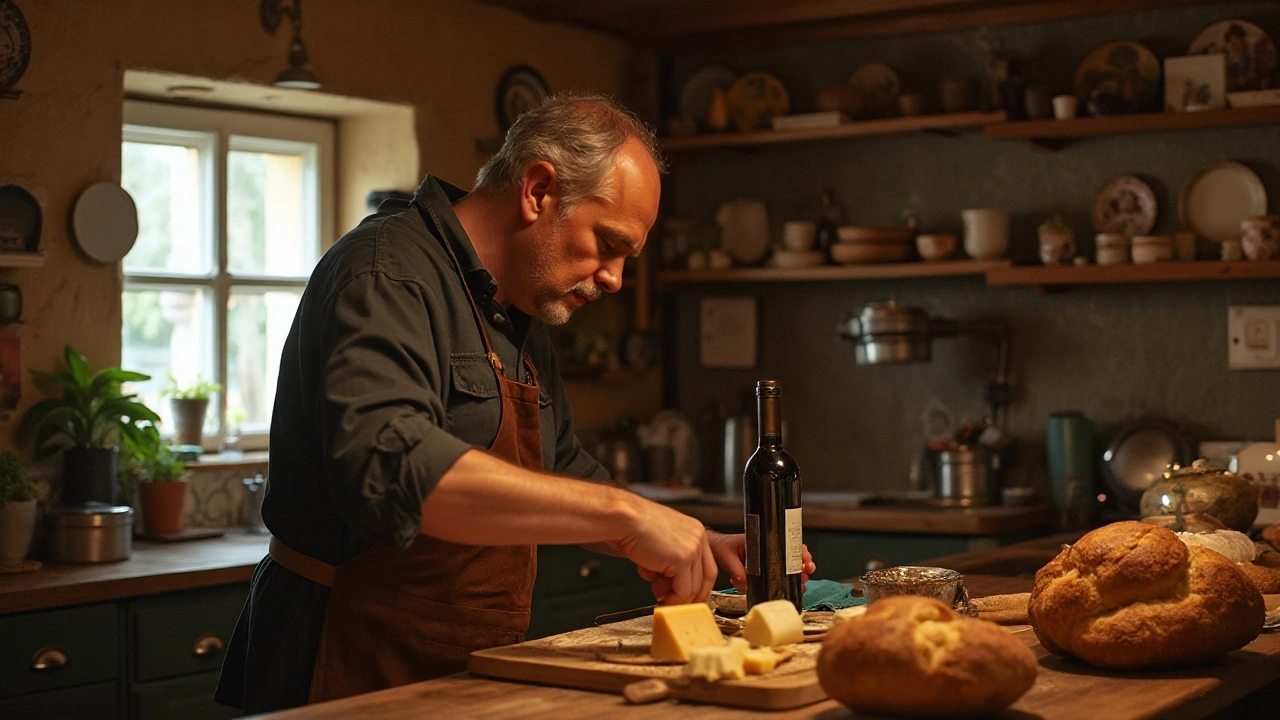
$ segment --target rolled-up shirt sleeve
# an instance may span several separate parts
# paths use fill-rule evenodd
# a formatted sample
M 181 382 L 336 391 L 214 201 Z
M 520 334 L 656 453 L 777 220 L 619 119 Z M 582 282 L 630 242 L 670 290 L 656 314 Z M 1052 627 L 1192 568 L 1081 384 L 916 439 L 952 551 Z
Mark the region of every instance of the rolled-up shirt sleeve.
M 448 377 L 436 349 L 435 332 L 445 332 L 442 319 L 433 317 L 431 308 L 440 306 L 428 287 L 415 282 L 390 278 L 377 271 L 353 277 L 332 295 L 326 337 L 327 360 L 324 365 L 319 407 L 329 491 L 340 514 L 353 530 L 367 541 L 406 549 L 418 534 L 424 500 L 442 477 L 472 445 L 445 431 L 445 394 Z

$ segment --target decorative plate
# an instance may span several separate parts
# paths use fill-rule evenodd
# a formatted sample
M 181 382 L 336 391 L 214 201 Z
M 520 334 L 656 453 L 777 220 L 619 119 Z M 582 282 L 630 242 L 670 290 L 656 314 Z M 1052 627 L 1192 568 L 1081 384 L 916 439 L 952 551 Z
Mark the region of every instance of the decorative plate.
M 0 188 L 0 251 L 34 251 L 38 249 L 42 220 L 42 211 L 36 199 L 24 189 L 15 185 L 6 185 Z
M 1145 46 L 1138 42 L 1122 40 L 1105 43 L 1092 50 L 1076 68 L 1074 83 L 1075 92 L 1082 103 L 1087 103 L 1096 89 L 1101 94 L 1118 97 L 1125 110 L 1130 112 L 1153 107 L 1153 103 L 1162 92 L 1160 63 L 1156 56 Z
M 1221 53 L 1225 55 L 1227 68 L 1227 90 L 1233 92 L 1265 89 L 1270 87 L 1277 60 L 1276 46 L 1270 36 L 1255 24 L 1239 19 L 1227 19 L 1208 25 L 1195 36 L 1188 49 L 1188 54 Z
M 501 78 L 496 91 L 495 106 L 498 122 L 504 134 L 522 113 L 539 105 L 550 93 L 544 80 L 536 70 L 529 66 L 518 66 L 508 70 Z
M 1092 225 L 1097 233 L 1118 233 L 1131 236 L 1148 234 L 1154 226 L 1158 208 L 1154 193 L 1146 183 L 1134 176 L 1118 176 L 1107 181 L 1095 194 L 1091 211 Z
M 790 110 L 790 102 L 788 92 L 780 80 L 771 74 L 763 72 L 749 72 L 740 77 L 730 86 L 727 96 L 727 104 L 730 117 L 737 128 L 743 132 L 768 128 L 772 117 L 787 114 Z
M 91 258 L 101 263 L 112 263 L 120 261 L 131 249 L 136 239 L 139 230 L 136 206 L 130 195 L 118 183 L 100 182 L 86 188 L 78 197 L 73 209 L 72 226 L 75 237 L 82 250 Z
M 1171 422 L 1156 419 L 1143 419 L 1127 424 L 1117 432 L 1103 456 L 1103 471 L 1104 481 L 1115 497 L 1125 505 L 1136 510 L 1145 489 L 1161 478 L 1166 468 L 1171 464 L 1188 465 L 1194 457 L 1189 439 Z
M 1265 187 L 1257 175 L 1245 165 L 1235 162 L 1221 161 L 1211 163 L 1199 169 L 1183 188 L 1179 198 L 1179 217 L 1183 226 L 1195 231 L 1199 235 L 1215 243 L 1238 237 L 1241 218 L 1267 214 L 1267 200 Z
M 701 125 L 705 127 L 711 102 L 716 90 L 727 91 L 738 77 L 737 73 L 723 66 L 711 65 L 698 70 L 686 80 L 680 90 L 679 103 L 679 111 L 682 116 L 694 118 Z
M 23 75 L 30 59 L 31 45 L 30 35 L 25 19 L 19 9 L 9 0 L 0 0 L 0 95 L 13 94 L 4 92 L 13 86 Z
M 870 62 L 860 66 L 848 77 L 848 83 L 860 89 L 866 99 L 869 114 L 873 116 L 884 116 L 894 114 L 897 108 L 897 101 L 901 88 L 900 80 L 895 70 L 888 65 L 880 62 Z

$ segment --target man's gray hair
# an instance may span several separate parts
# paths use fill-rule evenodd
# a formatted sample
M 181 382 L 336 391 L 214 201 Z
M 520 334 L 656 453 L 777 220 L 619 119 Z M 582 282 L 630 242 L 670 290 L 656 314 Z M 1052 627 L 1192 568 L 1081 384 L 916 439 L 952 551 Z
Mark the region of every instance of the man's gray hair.
M 508 190 L 518 188 L 527 169 L 536 162 L 547 161 L 555 169 L 560 191 L 560 212 L 562 217 L 588 198 L 606 196 L 604 184 L 616 152 L 630 138 L 634 137 L 645 147 L 661 175 L 667 170 L 653 127 L 608 96 L 589 94 L 565 94 L 551 97 L 519 116 L 507 133 L 502 146 L 478 173 L 474 189 Z

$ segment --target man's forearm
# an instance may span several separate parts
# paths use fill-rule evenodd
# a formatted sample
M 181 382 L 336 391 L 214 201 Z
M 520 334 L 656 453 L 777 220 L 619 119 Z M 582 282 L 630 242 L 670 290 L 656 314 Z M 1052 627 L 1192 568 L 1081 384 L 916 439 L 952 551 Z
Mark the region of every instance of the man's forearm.
M 623 490 L 606 485 L 536 473 L 505 462 L 479 450 L 466 452 L 445 474 L 422 505 L 423 515 L 420 528 L 423 533 L 450 542 L 487 545 L 611 543 L 633 530 L 637 517 L 634 504 L 641 499 Z

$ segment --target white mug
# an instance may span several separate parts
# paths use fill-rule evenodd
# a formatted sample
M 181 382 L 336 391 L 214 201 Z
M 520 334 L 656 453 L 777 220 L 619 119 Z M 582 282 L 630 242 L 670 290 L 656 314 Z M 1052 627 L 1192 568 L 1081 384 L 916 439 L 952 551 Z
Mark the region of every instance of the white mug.
M 1076 117 L 1078 104 L 1078 100 L 1076 96 L 1072 95 L 1060 95 L 1052 98 L 1052 102 L 1055 118 L 1061 120 L 1070 119 Z
M 964 249 L 973 259 L 996 259 L 1004 256 L 1008 248 L 1010 216 L 1009 211 L 997 209 L 966 209 L 961 212 L 964 229 Z
M 787 250 L 800 251 L 810 250 L 814 245 L 816 234 L 816 225 L 813 221 L 800 220 L 783 223 L 783 231 L 782 244 Z

